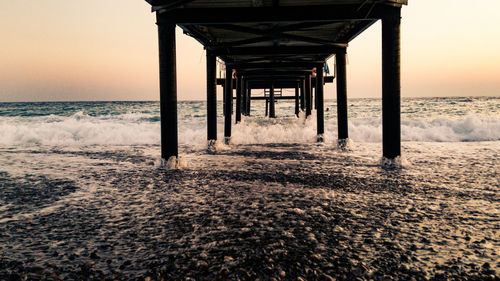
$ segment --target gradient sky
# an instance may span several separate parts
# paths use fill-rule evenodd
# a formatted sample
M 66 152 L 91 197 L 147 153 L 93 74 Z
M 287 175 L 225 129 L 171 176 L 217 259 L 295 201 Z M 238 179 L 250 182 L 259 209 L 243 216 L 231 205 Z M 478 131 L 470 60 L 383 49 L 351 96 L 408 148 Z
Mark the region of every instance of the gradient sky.
M 3 1 L 0 5 L 0 101 L 147 100 L 159 100 L 157 31 L 154 16 L 145 0 L 87 0 L 83 1 L 49 0 L 40 1 L 26 0 Z M 402 97 L 435 96 L 500 96 L 500 18 L 497 14 L 500 9 L 500 0 L 409 0 L 409 5 L 402 8 Z M 348 50 L 348 98 L 370 97 L 381 97 L 381 30 L 379 22 L 350 43 Z M 178 95 L 179 100 L 199 100 L 205 98 L 205 54 L 201 45 L 178 30 L 177 39 Z M 325 95 L 326 99 L 335 97 L 335 85 L 327 85 Z M 333 67 L 333 61 L 328 63 Z

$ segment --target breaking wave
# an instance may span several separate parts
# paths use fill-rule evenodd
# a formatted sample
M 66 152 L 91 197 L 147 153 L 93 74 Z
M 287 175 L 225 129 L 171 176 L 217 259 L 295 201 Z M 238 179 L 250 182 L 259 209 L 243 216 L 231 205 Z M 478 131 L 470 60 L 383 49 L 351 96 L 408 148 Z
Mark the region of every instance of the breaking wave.
M 80 112 L 68 116 L 50 115 L 25 117 L 21 116 L 9 117 L 0 117 L 0 145 L 100 145 L 107 144 L 120 145 L 143 144 L 160 144 L 160 127 L 159 118 L 156 114 L 140 113 L 130 113 L 115 115 L 92 116 Z M 496 141 L 500 140 L 500 118 L 471 115 L 455 119 L 438 118 L 430 119 L 406 119 L 401 122 L 402 141 L 447 142 L 461 142 Z M 241 144 L 276 143 L 295 143 L 314 142 L 316 134 L 316 122 L 314 115 L 309 119 L 289 117 L 270 120 L 262 117 L 244 117 L 243 122 L 233 127 L 233 142 Z M 379 117 L 369 117 L 367 118 L 351 118 L 349 125 L 349 137 L 356 142 L 382 142 L 382 132 L 381 121 Z M 179 140 L 180 144 L 201 145 L 206 145 L 206 119 L 202 116 L 179 116 Z M 332 141 L 336 140 L 336 118 L 325 120 L 326 134 L 326 139 Z M 219 140 L 223 135 L 223 118 L 219 116 L 218 130 Z

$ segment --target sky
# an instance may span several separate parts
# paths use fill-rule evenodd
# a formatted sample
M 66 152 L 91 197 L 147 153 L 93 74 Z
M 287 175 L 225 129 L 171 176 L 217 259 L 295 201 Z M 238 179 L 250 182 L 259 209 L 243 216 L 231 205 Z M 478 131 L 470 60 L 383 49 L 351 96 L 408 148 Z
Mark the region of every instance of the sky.
M 26 0 L 0 1 L 0 102 L 21 101 L 91 101 L 114 100 L 159 100 L 157 28 L 155 24 L 155 16 L 146 2 L 141 0 L 87 0 L 83 1 L 49 0 L 40 1 Z M 496 14 L 500 9 L 500 0 L 409 0 L 409 5 L 402 8 L 402 97 L 457 96 L 500 96 L 500 17 Z M 348 98 L 381 98 L 381 22 L 377 23 L 351 42 L 348 48 Z M 179 100 L 203 100 L 206 96 L 205 52 L 200 44 L 177 29 L 177 80 Z M 335 83 L 326 86 L 325 99 L 335 98 Z M 333 67 L 333 59 L 328 64 Z

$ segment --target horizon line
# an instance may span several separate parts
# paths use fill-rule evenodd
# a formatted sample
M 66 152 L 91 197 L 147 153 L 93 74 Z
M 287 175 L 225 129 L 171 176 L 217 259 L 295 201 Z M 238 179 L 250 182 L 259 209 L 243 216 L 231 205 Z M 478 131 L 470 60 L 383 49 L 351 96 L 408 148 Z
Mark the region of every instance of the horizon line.
M 46 103 L 68 102 L 73 102 L 77 103 L 84 102 L 160 102 L 160 100 L 42 100 L 38 101 L 0 101 L 0 103 L 41 103 L 48 102 Z M 422 98 L 500 98 L 500 96 L 411 96 L 407 97 L 401 97 L 401 99 L 409 98 L 413 99 Z M 201 102 L 206 101 L 206 99 L 182 99 L 177 102 Z M 349 98 L 347 99 L 354 99 L 352 100 L 359 99 L 382 99 L 382 97 L 377 98 L 373 97 L 363 97 Z M 332 98 L 330 99 L 324 99 L 327 100 L 336 100 L 336 98 Z M 221 99 L 217 99 L 217 101 L 224 101 Z

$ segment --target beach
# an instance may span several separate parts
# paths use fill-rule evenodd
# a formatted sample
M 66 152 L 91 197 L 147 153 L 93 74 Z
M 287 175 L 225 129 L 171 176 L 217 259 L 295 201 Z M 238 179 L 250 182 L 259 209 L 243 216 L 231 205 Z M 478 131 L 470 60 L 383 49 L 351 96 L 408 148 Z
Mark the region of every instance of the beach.
M 384 170 L 377 163 L 379 144 L 363 145 L 350 152 L 336 150 L 332 145 L 294 144 L 237 145 L 214 154 L 183 146 L 185 168 L 170 171 L 159 168 L 156 163 L 158 146 L 91 146 L 61 149 L 46 147 L 35 150 L 27 148 L 2 148 L 2 162 L 9 165 L 9 173 L 1 173 L 2 201 L 9 204 L 2 206 L 0 279 L 15 278 L 67 280 L 162 280 L 204 280 L 223 279 L 238 280 L 436 280 L 498 280 L 499 220 L 498 141 L 458 145 L 451 143 L 403 144 L 410 165 L 402 169 Z M 440 157 L 423 158 L 421 148 L 440 151 Z M 479 156 L 486 153 L 492 156 L 489 161 Z
M 24 116 L 14 114 L 10 104 L 0 123 L 4 131 L 10 130 L 11 138 L 3 137 L 0 152 L 0 280 L 498 280 L 499 276 L 500 144 L 496 130 L 498 116 L 470 115 L 466 112 L 455 118 L 441 116 L 431 120 L 410 116 L 403 120 L 403 155 L 402 168 L 384 169 L 381 165 L 381 144 L 377 141 L 378 135 L 355 133 L 376 131 L 378 114 L 362 101 L 354 104 L 360 115 L 351 119 L 354 139 L 348 151 L 337 149 L 330 118 L 325 144 L 316 144 L 310 123 L 288 119 L 269 121 L 257 116 L 247 118 L 234 128 L 234 145 L 219 145 L 216 153 L 207 153 L 203 130 L 204 124 L 203 107 L 195 108 L 187 113 L 181 111 L 180 156 L 184 167 L 171 171 L 160 166 L 158 136 L 151 134 L 159 122 L 155 116 L 129 105 L 116 114 L 112 112 L 98 113 L 102 105 L 94 105 L 84 111 Z M 476 100 L 461 108 L 486 108 L 483 100 Z M 127 127 L 144 129 L 131 133 L 121 129 Z M 15 127 L 25 138 L 16 139 Z M 424 140 L 407 140 L 417 135 Z M 424 130 L 422 124 L 435 126 Z M 419 128 L 428 133 L 415 134 Z
M 500 78 L 499 1 L 365 0 L 301 1 L 260 0 L 244 1 L 171 0 L 121 1 L 46 1 L 4 1 L 0 8 L 0 196 L 0 281 L 205 281 L 220 280 L 249 281 L 500 281 Z

